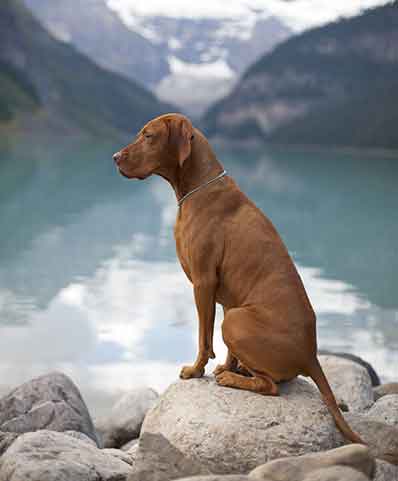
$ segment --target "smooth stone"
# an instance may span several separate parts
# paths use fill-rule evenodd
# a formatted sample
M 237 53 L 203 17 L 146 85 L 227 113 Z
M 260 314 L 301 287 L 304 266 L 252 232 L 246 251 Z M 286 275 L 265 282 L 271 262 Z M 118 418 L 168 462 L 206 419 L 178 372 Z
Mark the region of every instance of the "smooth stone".
M 398 428 L 398 394 L 390 394 L 379 398 L 366 414 L 366 416 L 370 419 L 388 424 L 389 425 L 394 426 Z
M 49 374 L 36 378 L 21 385 L 0 399 L 0 431 L 22 433 L 45 429 L 56 431 L 77 431 L 87 435 L 97 443 L 95 429 L 86 405 L 77 387 L 65 374 L 54 372 Z
M 131 466 L 112 455 L 106 453 L 89 443 L 55 431 L 44 430 L 20 435 L 3 455 L 0 459 L 0 479 L 5 481 L 121 481 L 125 481 L 131 471 Z
M 371 407 L 374 401 L 374 396 L 370 377 L 366 369 L 359 364 L 341 357 L 331 356 L 327 356 L 321 355 L 319 360 L 335 396 L 341 402 L 348 406 L 349 412 L 362 412 Z
M 111 409 L 109 416 L 99 420 L 96 424 L 96 428 L 101 438 L 103 447 L 108 448 L 120 448 L 127 443 L 139 436 L 142 424 L 147 411 L 152 407 L 158 398 L 158 394 L 152 388 L 137 388 L 125 394 Z
M 366 476 L 361 472 L 356 470 L 349 467 L 341 466 L 334 466 L 311 472 L 303 481 L 370 481 L 370 478 Z M 296 481 L 295 478 L 290 478 L 292 479 L 288 481 Z
M 376 387 L 373 389 L 374 395 L 374 397 L 376 401 L 380 398 L 386 395 L 394 394 L 398 394 L 398 382 L 393 382 L 389 383 L 386 383 Z
M 375 387 L 380 385 L 380 379 L 377 373 L 370 363 L 366 361 L 362 358 L 358 356 L 351 353 L 339 352 L 334 352 L 326 350 L 318 350 L 318 356 L 325 355 L 330 355 L 343 358 L 355 362 L 360 365 L 366 369 L 371 379 L 372 385 Z
M 374 471 L 375 467 L 375 461 L 368 448 L 359 444 L 353 444 L 320 453 L 310 454 L 301 456 L 278 459 L 267 463 L 254 469 L 249 475 L 250 478 L 256 480 L 289 481 L 293 480 L 298 481 L 304 480 L 311 472 L 337 465 L 351 468 L 361 472 L 365 475 L 370 478 Z
M 303 379 L 297 379 L 280 385 L 280 397 L 265 396 L 247 391 L 218 386 L 212 376 L 203 378 L 179 381 L 171 385 L 145 417 L 141 433 L 160 433 L 171 443 L 186 456 L 199 458 L 204 466 L 213 473 L 222 474 L 245 474 L 260 465 L 277 458 L 314 452 L 335 448 L 343 444 L 342 438 L 339 434 L 332 418 L 315 387 Z
M 126 454 L 131 454 L 133 458 L 133 472 L 128 479 L 128 481 L 167 481 L 187 476 L 202 475 L 207 475 L 211 473 L 194 457 L 189 458 L 183 454 L 165 438 L 159 434 L 144 433 L 141 437 L 139 442 L 138 449 L 133 448 Z
M 398 481 L 398 466 L 389 463 L 385 461 L 380 460 L 376 460 L 376 469 L 374 477 L 373 476 L 372 481 Z
M 365 443 L 368 445 L 373 456 L 386 461 L 392 464 L 398 465 L 398 428 L 381 422 L 370 420 L 367 416 L 355 414 L 347 414 L 346 418 L 353 430 L 358 433 Z

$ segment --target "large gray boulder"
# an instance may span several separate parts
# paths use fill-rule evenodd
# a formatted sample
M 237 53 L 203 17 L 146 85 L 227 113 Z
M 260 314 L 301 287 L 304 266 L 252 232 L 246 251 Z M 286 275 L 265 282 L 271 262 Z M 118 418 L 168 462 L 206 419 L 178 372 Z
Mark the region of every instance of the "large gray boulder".
M 144 433 L 140 439 L 138 449 L 126 452 L 133 457 L 133 471 L 128 480 L 129 481 L 166 481 L 179 478 L 197 475 L 207 475 L 211 472 L 196 459 L 192 457 L 189 458 L 182 453 L 166 439 L 162 435 L 158 434 Z
M 386 461 L 392 464 L 398 465 L 398 428 L 393 426 L 388 425 L 382 422 L 375 421 L 363 415 L 353 414 L 347 414 L 345 417 L 354 431 L 357 432 L 364 441 L 369 447 L 373 456 Z
M 205 378 L 180 381 L 170 386 L 157 403 L 147 414 L 142 429 L 142 433 L 160 433 L 172 444 L 186 456 L 199 458 L 205 467 L 215 474 L 245 473 L 266 462 L 277 458 L 314 452 L 335 448 L 344 442 L 337 430 L 333 420 L 321 399 L 317 389 L 303 379 L 297 379 L 280 385 L 281 396 L 277 397 L 264 396 L 247 391 L 218 386 L 213 378 Z
M 354 412 L 362 412 L 371 407 L 374 401 L 374 397 L 371 380 L 367 371 L 364 367 L 357 363 L 341 357 L 325 355 L 323 355 L 318 358 L 337 400 L 348 406 L 349 411 Z
M 345 352 L 333 352 L 328 350 L 318 349 L 318 355 L 321 356 L 325 355 L 338 357 L 350 360 L 360 365 L 366 369 L 371 379 L 372 386 L 375 387 L 380 385 L 380 379 L 377 373 L 371 364 L 362 358 L 354 354 Z
M 368 412 L 367 410 L 366 416 L 371 419 L 385 423 L 398 428 L 398 394 L 389 394 L 391 395 L 386 395 L 378 399 Z
M 139 437 L 142 424 L 146 413 L 154 404 L 159 396 L 152 388 L 137 388 L 125 394 L 112 408 L 108 416 L 96 422 L 96 428 L 101 438 L 102 445 L 106 448 L 119 448 L 134 439 Z
M 0 432 L 0 457 L 22 433 L 4 432 Z M 97 444 L 90 438 L 86 435 L 80 432 L 74 431 L 65 431 L 64 434 L 83 441 L 97 447 Z
M 65 374 L 54 372 L 37 378 L 23 384 L 12 391 L 7 395 L 0 399 L 0 431 L 22 433 L 45 429 L 56 431 L 77 431 L 87 435 L 97 443 L 97 439 L 93 423 L 85 403 L 78 389 Z
M 361 472 L 356 470 L 349 467 L 341 466 L 332 466 L 332 467 L 320 469 L 321 470 L 312 471 L 303 481 L 370 481 L 370 479 Z M 293 477 L 291 481 L 297 481 Z
M 23 434 L 10 446 L 0 459 L 0 479 L 6 481 L 125 481 L 131 471 L 131 466 L 127 463 L 110 454 L 106 453 L 89 443 L 58 432 L 44 430 L 35 432 Z
M 375 468 L 375 461 L 368 448 L 362 445 L 356 444 L 352 444 L 321 453 L 310 454 L 301 456 L 278 459 L 267 463 L 254 469 L 249 476 L 252 479 L 262 481 L 304 481 L 311 472 L 335 466 L 345 466 L 359 471 L 369 478 L 373 475 Z

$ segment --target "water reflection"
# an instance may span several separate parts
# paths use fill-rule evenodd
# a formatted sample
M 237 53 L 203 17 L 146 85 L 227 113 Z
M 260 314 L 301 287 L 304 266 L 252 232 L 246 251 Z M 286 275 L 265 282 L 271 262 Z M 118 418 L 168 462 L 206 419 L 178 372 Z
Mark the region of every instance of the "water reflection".
M 97 413 L 108 406 L 111 398 L 131 387 L 145 383 L 161 390 L 177 377 L 181 365 L 193 361 L 196 352 L 197 324 L 191 288 L 176 259 L 172 231 L 176 210 L 175 200 L 168 185 L 156 178 L 144 183 L 128 182 L 116 175 L 106 155 L 114 147 L 72 155 L 64 151 L 55 159 L 41 158 L 39 164 L 23 171 L 23 182 L 19 175 L 12 176 L 14 161 L 2 166 L 8 184 L 2 189 L 0 259 L 0 374 L 3 384 L 11 386 L 56 367 L 72 375 Z M 388 159 L 369 159 L 359 162 L 357 157 L 291 152 L 252 153 L 235 151 L 221 153 L 225 165 L 243 188 L 271 218 L 280 231 L 295 259 L 318 316 L 320 347 L 353 352 L 372 362 L 384 379 L 397 379 L 398 316 L 396 292 L 397 253 L 395 243 L 397 228 L 394 218 L 397 202 L 393 178 L 398 168 Z M 220 335 L 221 309 L 217 313 L 215 347 L 218 363 L 226 353 Z M 21 179 L 11 186 L 10 178 Z

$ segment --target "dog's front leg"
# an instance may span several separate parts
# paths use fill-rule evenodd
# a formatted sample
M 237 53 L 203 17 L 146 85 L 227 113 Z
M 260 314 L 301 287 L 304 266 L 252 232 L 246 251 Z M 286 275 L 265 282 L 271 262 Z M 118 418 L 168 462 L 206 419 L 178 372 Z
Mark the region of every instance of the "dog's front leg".
M 180 377 L 184 379 L 195 378 L 203 376 L 205 367 L 209 359 L 214 359 L 215 355 L 213 349 L 213 339 L 215 312 L 215 299 L 217 283 L 215 279 L 210 278 L 206 280 L 202 280 L 194 285 L 194 294 L 199 320 L 199 350 L 197 358 L 195 362 L 192 366 L 184 366 L 181 371 Z

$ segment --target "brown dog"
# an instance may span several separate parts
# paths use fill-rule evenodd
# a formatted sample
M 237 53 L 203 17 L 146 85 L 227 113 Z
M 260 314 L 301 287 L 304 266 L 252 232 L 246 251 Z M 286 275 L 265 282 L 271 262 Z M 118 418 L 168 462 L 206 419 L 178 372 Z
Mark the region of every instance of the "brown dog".
M 228 348 L 228 355 L 225 363 L 216 368 L 215 373 L 218 384 L 268 395 L 278 395 L 278 382 L 290 380 L 299 375 L 309 376 L 314 380 L 340 431 L 352 442 L 363 443 L 359 436 L 352 431 L 341 414 L 332 391 L 317 359 L 316 318 L 300 278 L 286 248 L 271 222 L 263 214 L 240 190 L 231 177 L 222 175 L 223 169 L 206 139 L 200 131 L 194 128 L 187 118 L 178 114 L 167 114 L 150 121 L 140 132 L 134 142 L 113 156 L 121 174 L 129 178 L 144 179 L 153 174 L 160 175 L 170 183 L 180 204 L 175 227 L 175 236 L 178 256 L 184 271 L 193 285 L 199 320 L 199 353 L 193 365 L 183 367 L 180 376 L 184 379 L 202 376 L 208 360 L 215 357 L 213 350 L 213 333 L 216 301 L 224 307 L 224 320 L 222 326 L 223 339 Z

